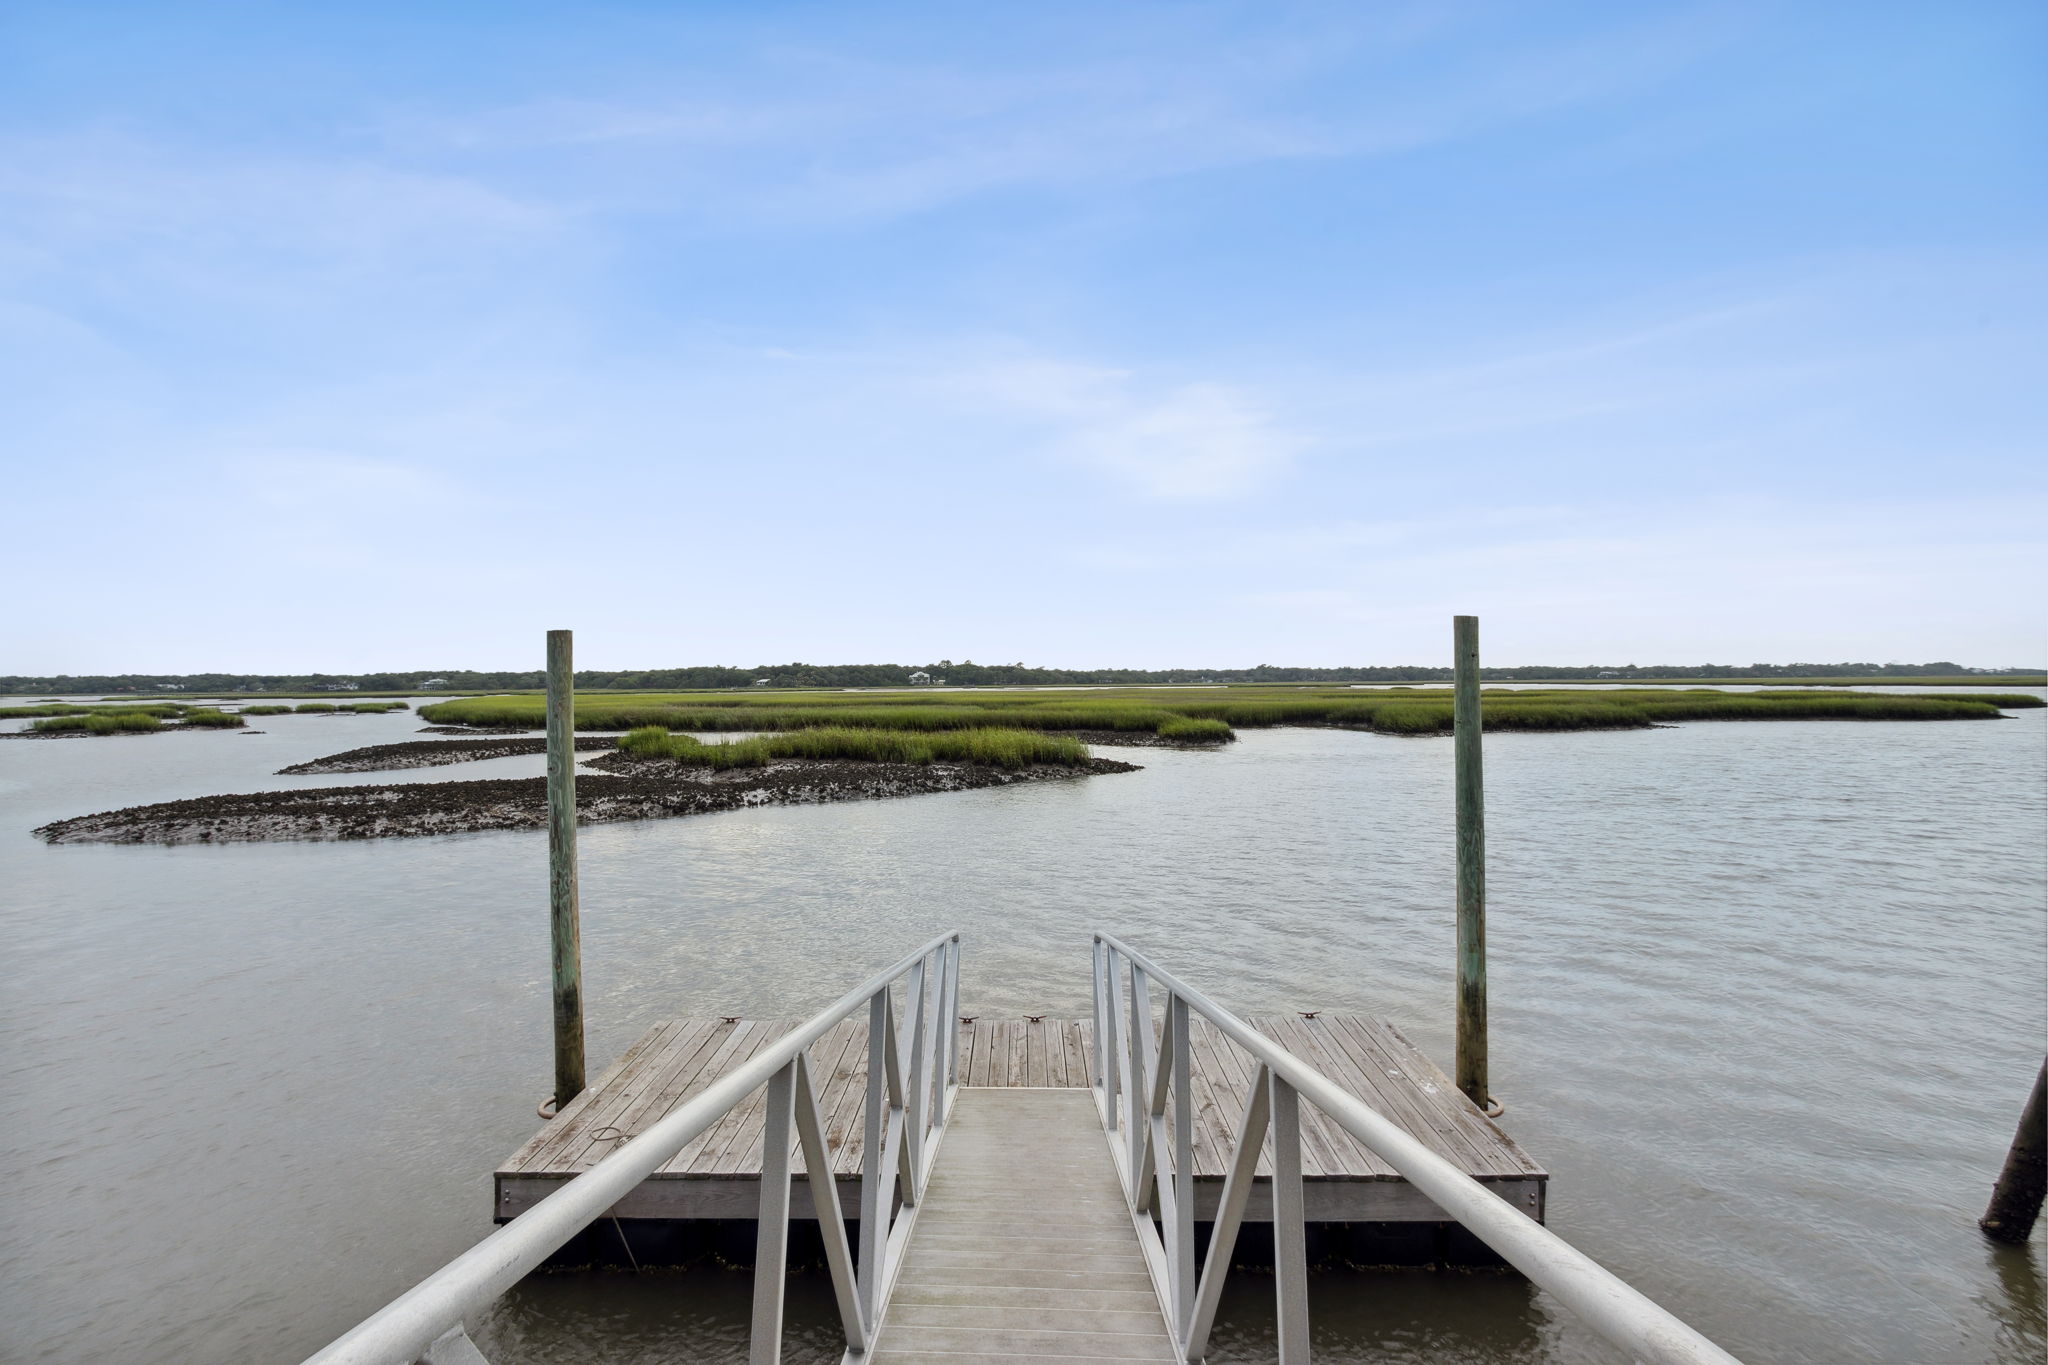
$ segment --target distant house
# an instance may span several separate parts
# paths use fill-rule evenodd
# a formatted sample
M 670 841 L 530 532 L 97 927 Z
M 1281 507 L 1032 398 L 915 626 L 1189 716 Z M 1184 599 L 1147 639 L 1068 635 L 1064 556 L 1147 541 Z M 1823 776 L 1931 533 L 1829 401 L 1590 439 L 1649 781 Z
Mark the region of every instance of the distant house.
M 184 685 L 167 682 L 159 685 L 159 690 L 170 691 L 175 691 L 186 690 Z
M 769 686 L 771 683 L 771 679 L 767 677 L 753 679 L 752 686 L 759 687 Z
M 419 686 L 423 688 L 431 688 L 444 687 L 449 685 L 447 678 L 430 678 L 422 681 Z
M 1621 676 L 1620 672 L 1613 670 L 1604 670 L 1596 673 L 1596 678 L 1616 678 Z
M 911 685 L 929 685 L 932 681 L 932 677 L 928 672 L 920 670 L 911 673 L 908 680 Z

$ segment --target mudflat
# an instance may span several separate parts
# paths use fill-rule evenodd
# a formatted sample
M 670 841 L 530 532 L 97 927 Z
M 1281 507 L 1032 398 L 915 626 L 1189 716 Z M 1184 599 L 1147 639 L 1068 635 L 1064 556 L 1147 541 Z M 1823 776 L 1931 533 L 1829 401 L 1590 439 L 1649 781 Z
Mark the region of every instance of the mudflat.
M 34 835 L 50 844 L 110 843 L 175 845 L 200 843 L 357 840 L 545 827 L 546 779 L 528 778 L 337 787 L 208 796 L 119 809 L 60 820 L 37 828 Z M 597 760 L 597 766 L 628 768 L 630 775 L 580 775 L 576 786 L 579 824 L 669 818 L 754 806 L 878 799 L 1136 771 L 1138 766 L 1097 757 L 1080 766 L 1038 765 L 1014 768 L 972 763 L 876 763 L 841 760 L 786 760 L 760 767 L 714 770 L 698 765 L 639 760 L 617 755 Z

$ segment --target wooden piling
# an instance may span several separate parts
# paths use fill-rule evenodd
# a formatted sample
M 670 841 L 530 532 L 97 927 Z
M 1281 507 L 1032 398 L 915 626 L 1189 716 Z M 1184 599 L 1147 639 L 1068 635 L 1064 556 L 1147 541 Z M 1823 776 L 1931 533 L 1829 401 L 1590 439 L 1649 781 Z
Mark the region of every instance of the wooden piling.
M 1455 1071 L 1458 1088 L 1482 1108 L 1489 1108 L 1485 934 L 1485 860 L 1478 627 L 1476 616 L 1455 616 L 1454 621 L 1454 746 L 1456 818 L 1457 994 Z
M 2014 1244 L 2025 1244 L 2039 1216 L 2048 1187 L 2048 1097 L 2048 1061 L 2044 1061 L 2025 1107 L 1987 1211 L 1979 1224 L 1985 1233 L 1997 1240 Z
M 575 754 L 572 632 L 568 630 L 547 631 L 547 779 L 554 1033 L 555 1102 L 557 1113 L 585 1089 L 584 1027 L 581 994 L 579 905 L 576 849 Z

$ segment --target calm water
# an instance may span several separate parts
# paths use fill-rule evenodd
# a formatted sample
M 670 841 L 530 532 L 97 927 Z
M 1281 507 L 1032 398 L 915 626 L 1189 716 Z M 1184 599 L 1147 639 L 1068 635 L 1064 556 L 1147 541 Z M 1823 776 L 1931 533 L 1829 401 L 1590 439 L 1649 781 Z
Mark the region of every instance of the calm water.
M 2048 728 L 2040 710 L 2001 722 L 1700 724 L 1649 732 L 1488 736 L 1494 1084 L 1511 1130 L 1552 1172 L 1552 1227 L 1750 1361 L 2039 1361 L 2046 1348 L 2040 1250 L 1994 1250 L 1973 1227 L 2048 1037 Z M 26 831 L 49 818 L 187 795 L 393 778 L 270 778 L 285 763 L 412 735 L 416 717 L 267 717 L 264 732 L 0 744 L 0 996 L 8 1118 L 0 1127 L 0 1358 L 24 1361 L 290 1362 L 312 1350 L 486 1232 L 490 1168 L 529 1134 L 549 1077 L 544 836 L 512 832 L 378 843 L 200 848 L 42 847 Z M 1131 752 L 1143 773 L 1024 788 L 592 828 L 583 833 L 585 966 L 594 1067 L 666 1014 L 806 1012 L 933 931 L 965 930 L 967 1012 L 1076 1012 L 1085 1008 L 1088 929 L 1111 927 L 1237 1007 L 1387 1013 L 1442 1064 L 1450 1059 L 1451 868 L 1449 742 L 1318 731 L 1252 732 L 1224 753 Z M 1415 1273 L 1317 1278 L 1318 1357 L 1334 1361 L 1607 1361 L 1612 1353 L 1511 1277 Z M 745 1272 L 536 1279 L 508 1301 L 481 1332 L 497 1362 L 742 1360 Z M 1270 1282 L 1248 1276 L 1234 1291 L 1217 1358 L 1255 1361 L 1270 1343 Z M 831 1358 L 823 1285 L 800 1276 L 793 1292 L 793 1359 Z M 538 758 L 401 774 L 411 780 L 539 772 Z

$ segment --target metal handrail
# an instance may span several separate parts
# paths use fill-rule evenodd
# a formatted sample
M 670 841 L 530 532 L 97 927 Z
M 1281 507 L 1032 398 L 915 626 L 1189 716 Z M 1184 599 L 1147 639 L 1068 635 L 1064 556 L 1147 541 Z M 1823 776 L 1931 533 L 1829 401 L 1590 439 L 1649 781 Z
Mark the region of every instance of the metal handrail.
M 880 1317 L 957 1083 L 957 1030 L 947 1026 L 956 1007 L 961 935 L 943 934 L 867 980 L 552 1193 L 311 1357 L 305 1365 L 390 1365 L 483 1359 L 466 1337 L 463 1320 L 489 1305 L 755 1091 L 768 1087 L 751 1361 L 758 1365 L 779 1360 L 790 1182 L 791 1125 L 798 1132 L 851 1354 L 865 1350 Z M 805 1057 L 810 1045 L 865 1004 L 869 1019 L 869 1088 L 862 1164 L 860 1273 L 855 1273 Z M 890 1002 L 891 987 L 908 976 L 900 1037 Z M 897 1186 L 902 1209 L 890 1222 L 891 1186 Z
M 1274 1136 L 1273 1214 L 1281 1365 L 1304 1365 L 1308 1340 L 1298 1103 L 1302 1095 L 1527 1277 L 1574 1312 L 1604 1339 L 1655 1365 L 1740 1365 L 1733 1356 L 1477 1181 L 1298 1057 L 1114 936 L 1097 932 L 1093 942 L 1095 1037 L 1093 1085 L 1106 1129 L 1124 1142 L 1112 1142 L 1135 1219 L 1140 1225 L 1164 1312 L 1183 1360 L 1199 1361 L 1205 1353 L 1224 1278 L 1267 1127 Z M 1200 1278 L 1194 1276 L 1192 1153 L 1188 1011 L 1199 1013 L 1259 1063 Z M 1150 985 L 1168 992 L 1163 1027 L 1155 1047 Z M 1128 1003 L 1119 958 L 1129 967 Z M 1177 1097 L 1169 1125 L 1168 1098 Z M 1151 1227 L 1156 1213 L 1165 1236 Z

